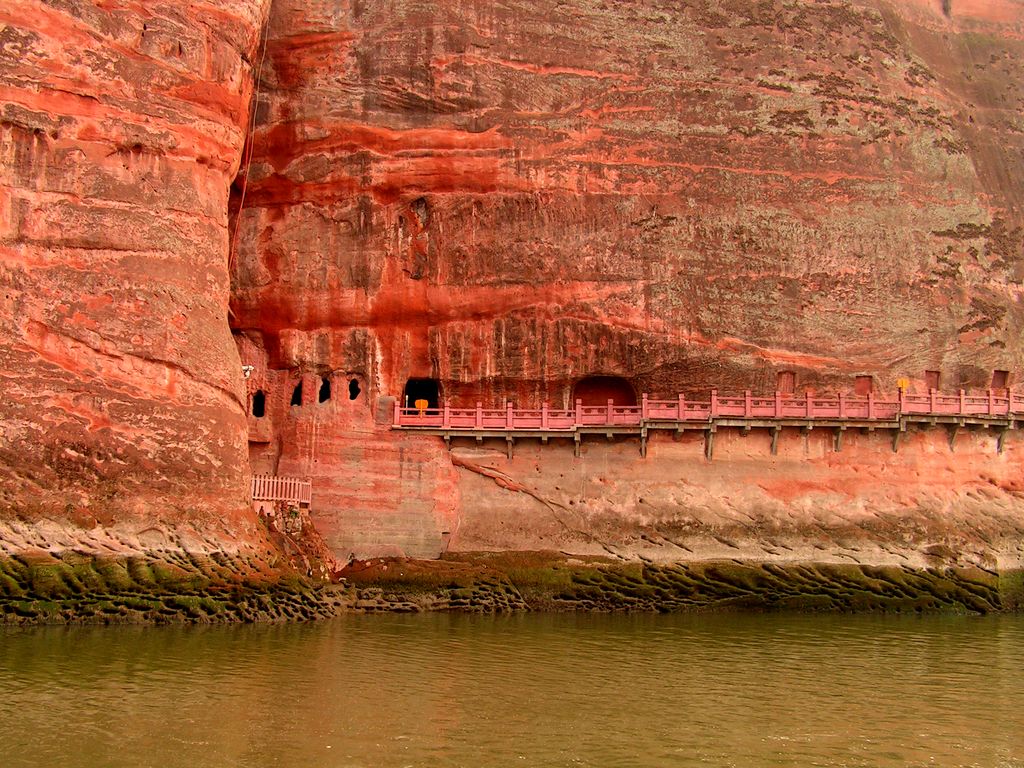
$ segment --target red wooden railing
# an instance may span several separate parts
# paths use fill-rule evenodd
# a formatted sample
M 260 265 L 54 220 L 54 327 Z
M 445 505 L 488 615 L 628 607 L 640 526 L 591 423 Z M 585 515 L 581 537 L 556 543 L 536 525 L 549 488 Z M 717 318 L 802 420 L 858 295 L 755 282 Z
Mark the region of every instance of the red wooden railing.
M 738 396 L 722 396 L 712 389 L 708 400 L 690 400 L 681 395 L 672 400 L 652 399 L 645 394 L 639 406 L 617 406 L 610 400 L 602 406 L 583 405 L 578 399 L 573 409 L 552 409 L 546 403 L 538 409 L 515 409 L 510 402 L 504 408 L 485 408 L 478 402 L 474 408 L 453 408 L 447 402 L 441 408 L 404 408 L 396 401 L 393 426 L 464 430 L 571 431 L 581 426 L 639 426 L 648 422 L 700 422 L 723 418 L 770 420 L 791 419 L 809 420 L 894 421 L 903 416 L 1009 417 L 1024 414 L 1024 394 L 989 391 L 984 395 L 944 394 L 933 390 L 927 394 L 909 394 L 901 391 L 897 396 L 852 396 L 844 393 L 830 396 L 799 395 L 777 392 L 768 397 L 754 396 L 748 391 Z
M 293 477 L 262 475 L 253 475 L 251 485 L 251 496 L 254 501 L 281 501 L 302 504 L 310 504 L 312 485 L 311 481 Z

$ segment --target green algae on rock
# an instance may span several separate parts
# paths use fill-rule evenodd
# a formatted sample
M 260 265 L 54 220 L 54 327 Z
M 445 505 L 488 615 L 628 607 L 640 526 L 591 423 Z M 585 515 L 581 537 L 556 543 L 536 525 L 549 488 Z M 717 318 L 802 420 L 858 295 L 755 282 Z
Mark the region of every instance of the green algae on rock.
M 196 563 L 190 569 L 174 563 L 136 557 L 108 558 L 91 557 L 70 552 L 57 557 L 44 553 L 0 559 L 0 623 L 21 624 L 101 623 L 198 623 L 298 621 L 332 617 L 348 599 L 345 588 L 292 575 L 269 574 L 262 578 L 256 572 L 239 579 L 218 578 L 216 572 Z
M 514 610 L 591 611 L 782 610 L 817 612 L 923 612 L 988 613 L 1021 608 L 1021 573 L 998 574 L 971 567 L 914 569 L 905 567 L 801 563 L 783 565 L 736 561 L 720 561 L 667 565 L 599 557 L 574 557 L 552 552 L 458 554 L 434 562 L 388 558 L 352 564 L 342 572 L 359 596 L 355 610 L 386 610 L 399 604 L 402 610 L 459 610 L 494 612 Z

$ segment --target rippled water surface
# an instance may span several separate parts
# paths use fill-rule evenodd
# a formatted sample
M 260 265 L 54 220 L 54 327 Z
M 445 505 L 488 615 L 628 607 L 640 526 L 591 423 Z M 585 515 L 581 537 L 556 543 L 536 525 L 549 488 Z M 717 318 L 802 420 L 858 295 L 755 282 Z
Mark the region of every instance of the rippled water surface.
M 0 765 L 5 766 L 602 766 L 1024 766 L 1024 617 L 662 616 L 528 615 L 496 618 L 455 615 L 413 616 L 352 616 L 318 624 L 279 626 L 0 629 Z

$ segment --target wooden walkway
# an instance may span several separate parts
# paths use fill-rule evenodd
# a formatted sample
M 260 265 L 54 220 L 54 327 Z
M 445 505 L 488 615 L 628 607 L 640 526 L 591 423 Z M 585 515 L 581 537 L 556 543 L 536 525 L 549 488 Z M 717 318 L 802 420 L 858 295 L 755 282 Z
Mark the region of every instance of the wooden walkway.
M 776 454 L 779 435 L 784 428 L 798 428 L 805 431 L 820 428 L 833 430 L 835 450 L 841 450 L 843 433 L 849 429 L 892 431 L 892 447 L 895 452 L 909 424 L 946 425 L 951 448 L 960 427 L 975 426 L 997 430 L 997 449 L 1001 454 L 1006 433 L 1024 419 L 1024 394 L 990 390 L 985 395 L 947 394 L 933 390 L 927 394 L 900 393 L 895 396 L 850 396 L 845 394 L 823 397 L 776 392 L 770 397 L 754 396 L 748 391 L 739 396 L 721 396 L 713 389 L 707 400 L 672 399 L 660 400 L 643 395 L 639 406 L 620 406 L 609 400 L 605 406 L 584 405 L 578 399 L 572 409 L 551 409 L 546 403 L 539 409 L 515 409 L 510 402 L 501 409 L 485 409 L 480 402 L 473 408 L 453 408 L 446 402 L 441 408 L 404 408 L 396 401 L 392 428 L 442 436 L 448 444 L 452 438 L 505 438 L 510 457 L 516 438 L 538 438 L 546 444 L 550 438 L 572 438 L 578 456 L 583 435 L 639 436 L 641 455 L 646 455 L 648 434 L 653 430 L 675 431 L 696 430 L 704 431 L 706 457 L 712 459 L 715 433 L 724 426 L 748 432 L 757 428 L 771 431 L 771 453 Z

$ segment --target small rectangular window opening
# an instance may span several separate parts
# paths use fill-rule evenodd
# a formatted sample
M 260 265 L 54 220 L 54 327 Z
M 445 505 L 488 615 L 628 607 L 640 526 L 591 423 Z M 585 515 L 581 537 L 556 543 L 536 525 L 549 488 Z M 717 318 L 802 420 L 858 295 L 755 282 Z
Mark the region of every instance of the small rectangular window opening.
M 926 387 L 929 391 L 934 390 L 939 390 L 941 383 L 941 375 L 939 371 L 935 370 L 925 370 L 925 381 Z
M 997 370 L 999 369 L 993 371 L 991 385 L 991 389 L 996 390 L 1006 389 L 1009 384 L 1009 372 L 1006 370 Z
M 873 392 L 873 376 L 869 375 L 859 375 L 861 376 L 856 376 L 854 390 L 855 394 L 859 396 L 867 396 Z

